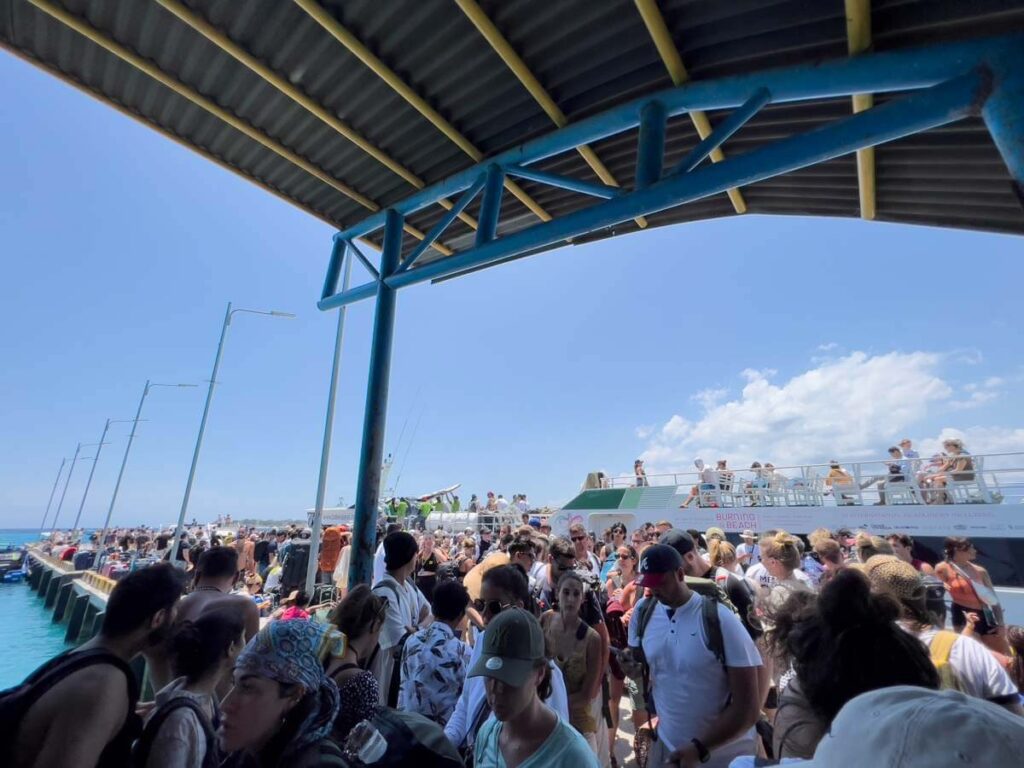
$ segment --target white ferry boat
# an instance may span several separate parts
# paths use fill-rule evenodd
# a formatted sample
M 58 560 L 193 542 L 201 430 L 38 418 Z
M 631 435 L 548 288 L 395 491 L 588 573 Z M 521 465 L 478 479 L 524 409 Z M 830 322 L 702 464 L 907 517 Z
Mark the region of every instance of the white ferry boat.
M 890 480 L 890 459 L 782 466 L 769 473 L 762 468 L 693 471 L 659 475 L 606 477 L 601 473 L 591 473 L 579 494 L 551 517 L 552 531 L 563 534 L 577 521 L 599 534 L 614 522 L 622 521 L 630 531 L 646 522 L 670 521 L 676 527 L 703 531 L 712 526 L 720 527 L 735 542 L 742 531 L 778 529 L 804 535 L 817 528 L 863 530 L 875 534 L 908 533 L 915 541 L 915 556 L 930 562 L 941 561 L 945 536 L 969 537 L 978 548 L 979 562 L 989 569 L 995 585 L 1024 588 L 1024 453 L 971 455 L 972 468 L 970 472 L 950 473 L 941 492 L 925 483 L 928 459 L 913 459 L 912 470 L 900 483 Z M 829 473 L 838 464 L 848 479 L 829 479 Z

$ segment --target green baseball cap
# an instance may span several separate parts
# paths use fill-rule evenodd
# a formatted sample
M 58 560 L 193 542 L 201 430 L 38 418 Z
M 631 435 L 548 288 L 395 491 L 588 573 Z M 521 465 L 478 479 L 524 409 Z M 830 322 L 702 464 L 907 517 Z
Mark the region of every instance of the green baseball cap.
M 482 654 L 468 673 L 468 677 L 491 677 L 513 687 L 523 687 L 539 661 L 546 659 L 544 635 L 539 623 L 532 613 L 520 608 L 510 608 L 502 611 L 489 622 L 483 635 Z

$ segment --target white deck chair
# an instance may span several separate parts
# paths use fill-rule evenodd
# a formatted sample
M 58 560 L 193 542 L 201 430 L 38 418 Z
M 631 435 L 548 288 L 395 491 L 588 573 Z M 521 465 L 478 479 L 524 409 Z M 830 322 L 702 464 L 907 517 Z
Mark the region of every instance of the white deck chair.
M 948 474 L 945 490 L 953 504 L 976 503 L 993 503 L 992 495 L 985 482 L 983 474 L 984 457 L 971 457 L 973 466 L 970 479 L 955 480 L 952 473 Z

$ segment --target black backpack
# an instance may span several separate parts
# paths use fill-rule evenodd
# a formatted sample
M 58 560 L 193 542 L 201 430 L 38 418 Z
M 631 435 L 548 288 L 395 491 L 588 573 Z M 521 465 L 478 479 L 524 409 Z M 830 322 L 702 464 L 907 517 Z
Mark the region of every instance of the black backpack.
M 281 581 L 281 595 L 286 595 L 294 590 L 302 589 L 306 579 L 306 574 L 310 551 L 310 546 L 308 542 L 294 543 L 288 548 L 282 568 Z
M 718 583 L 714 580 L 686 576 L 685 581 L 690 589 L 703 597 L 701 619 L 708 648 L 725 671 L 726 663 L 724 640 L 718 608 L 720 603 L 736 613 L 736 608 Z M 643 695 L 650 715 L 654 716 L 655 712 L 650 682 L 650 669 L 642 650 L 642 643 L 645 631 L 653 615 L 658 602 L 655 598 L 643 598 L 634 609 L 637 613 L 637 646 L 639 654 L 633 648 L 635 661 L 633 665 L 622 665 L 628 676 L 641 679 Z
M 174 711 L 181 709 L 191 709 L 199 720 L 206 741 L 206 749 L 201 768 L 216 768 L 220 765 L 222 757 L 218 749 L 214 728 L 207 715 L 195 701 L 186 697 L 179 697 L 156 709 L 146 724 L 140 737 L 135 743 L 132 750 L 132 765 L 136 768 L 145 768 L 155 740 L 163 724 Z
M 100 664 L 112 665 L 124 673 L 129 683 L 129 720 L 133 717 L 139 694 L 139 687 L 134 674 L 128 664 L 118 657 L 101 648 L 82 651 L 69 651 L 55 657 L 38 668 L 19 685 L 0 691 L 0 742 L 11 748 L 17 735 L 22 720 L 33 705 L 46 693 L 69 675 L 88 667 Z
M 367 721 L 382 735 L 387 743 L 387 750 L 381 759 L 373 763 L 374 768 L 408 768 L 412 766 L 419 768 L 462 768 L 464 764 L 457 750 L 448 740 L 441 725 L 420 714 L 388 708 L 383 708 Z

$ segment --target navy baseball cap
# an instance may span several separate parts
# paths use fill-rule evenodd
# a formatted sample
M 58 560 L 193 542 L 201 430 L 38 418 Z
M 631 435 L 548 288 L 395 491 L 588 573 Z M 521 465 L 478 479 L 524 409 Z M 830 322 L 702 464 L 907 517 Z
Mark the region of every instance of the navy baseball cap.
M 681 556 L 675 548 L 664 544 L 655 544 L 644 550 L 640 560 L 638 586 L 646 588 L 656 588 L 662 585 L 667 575 L 674 573 L 683 566 L 683 561 Z

